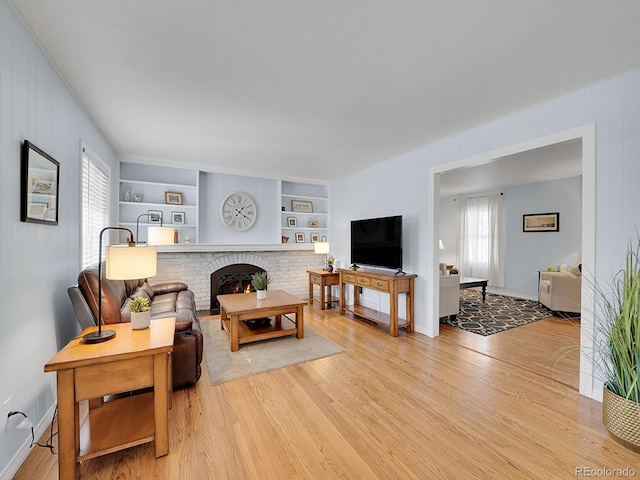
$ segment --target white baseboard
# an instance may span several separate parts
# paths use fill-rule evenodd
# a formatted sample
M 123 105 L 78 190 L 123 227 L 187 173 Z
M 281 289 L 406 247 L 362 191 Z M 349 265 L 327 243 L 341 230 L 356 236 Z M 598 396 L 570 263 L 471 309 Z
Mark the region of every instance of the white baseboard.
M 489 293 L 506 296 L 529 300 L 534 301 L 538 301 L 538 297 L 534 295 L 529 295 L 525 294 L 506 291 L 500 289 L 496 289 L 491 287 L 487 287 L 487 293 Z
M 10 480 L 14 477 L 18 470 L 32 450 L 32 448 L 41 448 L 34 445 L 34 447 L 30 448 L 31 438 L 29 437 L 18 450 L 2 472 L 0 474 L 0 480 Z M 49 429 L 54 412 L 57 405 L 55 403 L 44 416 L 38 425 L 34 427 L 34 433 L 36 441 Z

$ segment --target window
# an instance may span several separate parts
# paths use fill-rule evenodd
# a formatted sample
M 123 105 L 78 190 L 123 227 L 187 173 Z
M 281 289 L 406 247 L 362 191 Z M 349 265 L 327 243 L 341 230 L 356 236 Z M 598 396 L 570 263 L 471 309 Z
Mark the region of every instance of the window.
M 490 286 L 504 287 L 504 261 L 502 196 L 498 194 L 486 196 L 456 199 L 458 214 L 458 234 L 459 238 L 458 253 L 458 262 L 463 276 L 488 279 Z
M 101 229 L 109 225 L 109 192 L 110 174 L 109 167 L 101 160 L 90 152 L 84 145 L 82 151 L 82 189 L 81 194 L 82 216 L 82 269 L 99 261 L 99 236 Z

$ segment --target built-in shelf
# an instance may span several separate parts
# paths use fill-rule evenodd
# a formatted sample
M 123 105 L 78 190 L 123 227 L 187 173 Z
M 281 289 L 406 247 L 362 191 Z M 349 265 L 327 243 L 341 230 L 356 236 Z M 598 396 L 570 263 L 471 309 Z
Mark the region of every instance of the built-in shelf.
M 139 238 L 135 238 L 137 242 L 146 242 L 148 226 L 158 226 L 158 224 L 150 224 L 147 216 L 141 217 L 139 223 L 137 222 L 139 215 L 161 212 L 164 227 L 171 227 L 178 231 L 178 242 L 184 241 L 188 236 L 191 242 L 197 243 L 199 234 L 199 215 L 198 211 L 199 191 L 199 172 L 195 170 L 184 169 L 127 162 L 120 162 L 119 196 L 119 225 L 129 227 L 139 226 Z M 165 192 L 180 193 L 182 204 L 166 203 Z M 175 213 L 180 213 L 185 222 L 173 224 L 171 216 Z
M 310 237 L 315 233 L 319 234 L 317 240 L 328 240 L 328 199 L 327 186 L 319 184 L 310 184 L 297 182 L 281 181 L 281 231 L 283 237 L 289 237 L 290 242 L 296 240 L 296 234 L 304 235 L 304 241 L 313 244 L 314 240 Z M 296 200 L 308 203 L 313 212 L 301 211 L 294 211 L 292 203 Z M 290 226 L 290 219 L 295 219 L 296 226 Z M 308 223 L 316 221 L 316 226 L 312 227 Z

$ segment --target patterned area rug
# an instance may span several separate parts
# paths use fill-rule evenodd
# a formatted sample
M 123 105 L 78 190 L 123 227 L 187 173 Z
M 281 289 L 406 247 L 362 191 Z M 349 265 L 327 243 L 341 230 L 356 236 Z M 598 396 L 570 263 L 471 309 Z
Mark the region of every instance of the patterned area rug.
M 479 335 L 487 336 L 555 315 L 552 311 L 543 306 L 540 302 L 486 293 L 486 302 L 482 304 L 482 296 L 480 290 L 470 289 L 460 290 L 460 309 L 459 314 L 455 320 L 449 319 L 441 319 L 441 322 L 460 328 Z

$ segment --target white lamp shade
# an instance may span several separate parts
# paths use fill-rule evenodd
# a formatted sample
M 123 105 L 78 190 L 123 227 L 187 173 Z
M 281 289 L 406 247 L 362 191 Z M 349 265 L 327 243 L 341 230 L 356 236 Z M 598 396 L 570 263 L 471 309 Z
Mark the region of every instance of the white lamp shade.
M 106 264 L 106 278 L 116 280 L 126 280 L 148 278 L 157 275 L 157 255 L 156 248 L 152 246 L 141 246 L 115 245 L 107 247 Z
M 148 245 L 167 245 L 174 244 L 174 229 L 170 227 L 148 227 Z
M 330 253 L 330 243 L 328 242 L 315 242 L 314 245 L 314 252 L 317 254 L 326 254 Z

